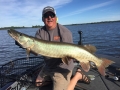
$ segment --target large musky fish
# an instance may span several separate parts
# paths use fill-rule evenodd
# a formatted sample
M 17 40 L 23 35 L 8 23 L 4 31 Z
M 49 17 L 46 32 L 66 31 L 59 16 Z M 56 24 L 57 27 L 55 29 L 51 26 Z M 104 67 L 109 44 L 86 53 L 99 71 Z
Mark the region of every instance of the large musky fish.
M 58 58 L 62 58 L 63 63 L 66 63 L 67 64 L 69 59 L 72 58 L 73 58 L 80 62 L 80 64 L 84 71 L 88 72 L 90 68 L 90 62 L 94 62 L 98 69 L 98 70 L 101 74 L 101 75 L 105 76 L 105 68 L 109 66 L 111 64 L 115 62 L 112 61 L 107 59 L 101 58 L 96 57 L 95 55 L 90 52 L 91 50 L 82 46 L 68 43 L 62 42 L 57 42 L 49 41 L 38 39 L 34 37 L 24 34 L 14 30 L 8 30 L 9 35 L 17 41 L 21 46 L 27 50 L 27 54 L 31 53 L 29 52 L 31 51 L 37 54 L 38 54 L 49 57 Z

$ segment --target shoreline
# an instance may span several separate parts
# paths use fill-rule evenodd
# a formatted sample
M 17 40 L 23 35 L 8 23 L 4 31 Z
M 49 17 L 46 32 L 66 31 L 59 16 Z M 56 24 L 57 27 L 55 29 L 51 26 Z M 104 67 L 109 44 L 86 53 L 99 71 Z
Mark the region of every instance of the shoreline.
M 120 20 L 116 20 L 118 21 L 105 21 L 97 22 L 85 23 L 72 24 L 67 24 L 63 26 L 70 26 L 77 25 L 81 25 L 92 24 L 96 24 L 105 23 L 109 23 L 120 22 Z M 0 30 L 15 29 L 19 29 L 26 28 L 39 28 L 43 26 L 37 25 L 36 26 L 26 27 L 24 26 L 20 27 L 22 26 L 16 27 L 17 26 L 6 27 L 0 28 Z
M 120 20 L 115 20 L 117 21 L 107 21 L 95 22 L 88 23 L 84 23 L 72 24 L 67 24 L 64 26 L 75 25 L 81 25 L 92 24 L 96 24 L 105 23 L 109 23 L 120 22 Z

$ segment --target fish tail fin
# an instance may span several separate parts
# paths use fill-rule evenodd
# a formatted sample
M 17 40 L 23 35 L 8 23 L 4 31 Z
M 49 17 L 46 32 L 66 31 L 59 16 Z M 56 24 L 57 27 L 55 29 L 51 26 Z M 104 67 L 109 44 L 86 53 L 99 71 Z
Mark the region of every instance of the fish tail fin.
M 102 62 L 100 66 L 97 66 L 98 70 L 99 71 L 101 75 L 105 76 L 106 75 L 105 70 L 105 68 L 112 64 L 112 63 L 116 63 L 112 61 L 104 58 L 100 59 L 102 60 Z

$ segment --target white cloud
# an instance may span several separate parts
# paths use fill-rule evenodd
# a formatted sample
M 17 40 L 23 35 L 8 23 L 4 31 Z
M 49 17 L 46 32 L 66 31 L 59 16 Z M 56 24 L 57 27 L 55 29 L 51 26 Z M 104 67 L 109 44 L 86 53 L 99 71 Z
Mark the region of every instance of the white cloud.
M 113 15 L 115 14 L 103 17 L 98 18 L 99 21 L 109 21 L 107 20 L 111 21 L 120 20 L 120 14 L 115 15 L 117 14 Z
M 12 25 L 16 26 L 25 25 L 25 24 L 28 25 L 28 24 L 25 23 L 29 23 L 29 25 L 32 25 L 30 24 L 37 20 L 41 19 L 41 14 L 42 10 L 44 7 L 49 5 L 50 6 L 56 7 L 57 8 L 61 6 L 62 5 L 64 5 L 71 2 L 73 0 L 0 0 L 0 21 L 2 21 L 2 24 L 1 22 L 0 27 L 8 26 L 12 26 Z M 20 23 L 18 22 L 21 22 L 21 24 Z
M 0 27 L 13 26 L 29 26 L 36 25 L 41 23 L 41 18 L 42 10 L 45 6 L 49 6 L 48 5 L 57 8 L 55 9 L 62 7 L 67 4 L 73 1 L 74 0 L 0 0 L 0 21 L 3 21 L 1 22 L 0 23 Z M 107 2 L 106 2 L 91 6 L 81 9 L 78 10 L 71 13 L 68 13 L 68 14 L 61 17 L 58 18 L 62 18 L 78 14 L 85 12 L 89 10 L 90 10 L 106 6 L 111 4 L 117 0 L 111 0 Z M 118 17 L 119 19 L 119 16 Z
M 73 12 L 68 14 L 61 17 L 60 18 L 66 17 L 78 14 L 82 13 L 86 11 L 98 8 L 106 6 L 113 3 L 114 1 L 115 3 L 115 0 L 111 0 L 111 1 L 106 2 L 95 5 L 84 8 Z

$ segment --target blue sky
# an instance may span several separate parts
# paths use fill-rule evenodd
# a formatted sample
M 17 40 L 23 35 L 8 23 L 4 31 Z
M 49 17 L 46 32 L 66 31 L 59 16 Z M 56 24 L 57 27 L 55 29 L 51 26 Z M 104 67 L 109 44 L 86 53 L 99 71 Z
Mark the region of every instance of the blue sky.
M 64 25 L 67 24 L 72 24 L 85 23 L 96 22 L 105 21 L 109 21 L 120 20 L 120 0 L 0 0 L 0 27 L 18 26 L 25 26 L 40 25 L 44 25 L 41 18 L 42 18 L 42 9 L 46 6 L 51 6 L 55 8 L 57 13 L 58 21 L 59 23 Z

